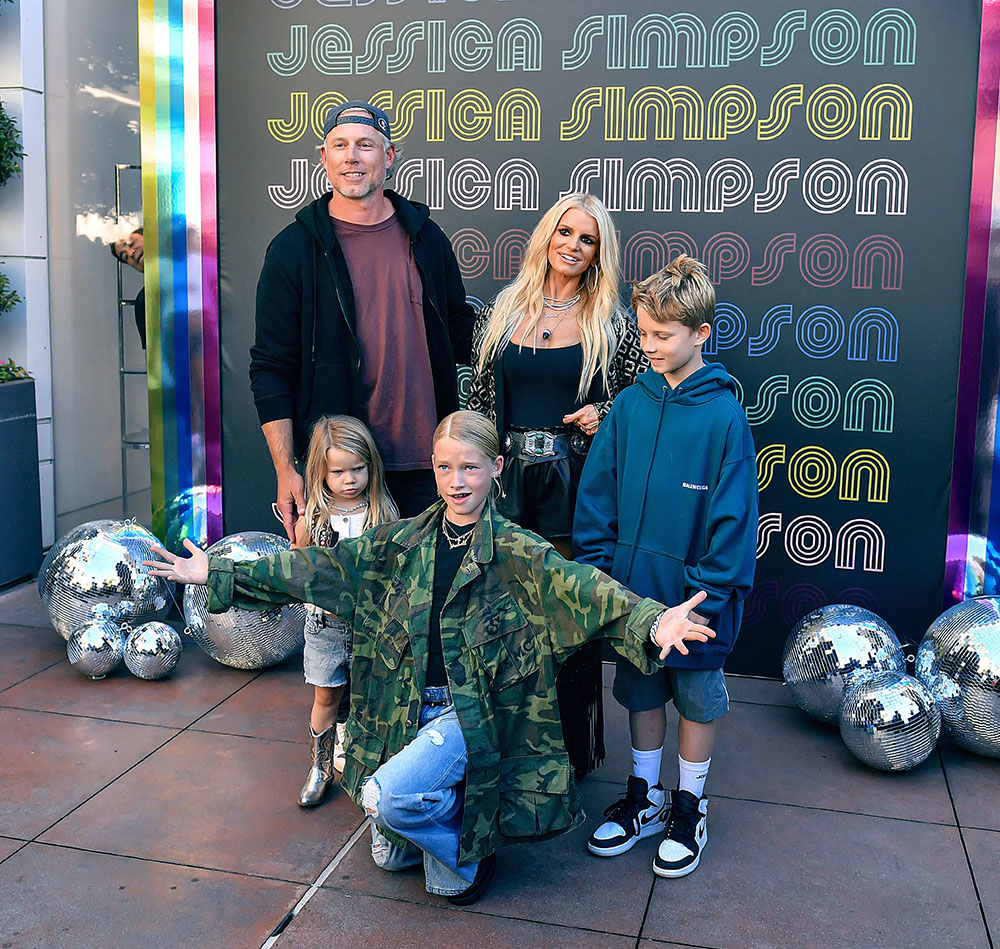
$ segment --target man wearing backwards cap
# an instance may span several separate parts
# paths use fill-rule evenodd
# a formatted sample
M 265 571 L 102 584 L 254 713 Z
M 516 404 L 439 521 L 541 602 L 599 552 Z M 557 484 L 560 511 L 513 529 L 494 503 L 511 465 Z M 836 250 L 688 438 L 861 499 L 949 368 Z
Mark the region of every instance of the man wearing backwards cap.
M 458 266 L 448 238 L 430 218 L 428 208 L 384 188 L 396 154 L 387 113 L 367 102 L 351 101 L 331 110 L 326 117 L 321 157 L 332 190 L 298 212 L 296 219 L 276 236 L 267 249 L 257 289 L 255 343 L 251 350 L 250 378 L 257 412 L 277 474 L 277 504 L 290 540 L 296 516 L 304 511 L 303 481 L 294 464 L 304 456 L 312 423 L 322 415 L 345 413 L 361 419 L 371 428 L 386 469 L 388 486 L 404 517 L 418 513 L 437 497 L 426 451 L 438 420 L 459 407 L 456 362 L 469 362 L 474 314 L 467 302 Z

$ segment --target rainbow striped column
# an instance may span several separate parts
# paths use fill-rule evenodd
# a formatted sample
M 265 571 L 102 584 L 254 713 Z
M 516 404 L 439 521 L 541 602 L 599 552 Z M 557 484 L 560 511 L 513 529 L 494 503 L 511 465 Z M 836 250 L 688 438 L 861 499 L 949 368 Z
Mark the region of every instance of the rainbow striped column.
M 139 0 L 139 44 L 142 183 L 144 214 L 146 308 L 148 331 L 147 360 L 149 403 L 153 530 L 174 549 L 184 536 L 205 544 L 222 535 L 220 380 L 218 326 L 214 0 Z

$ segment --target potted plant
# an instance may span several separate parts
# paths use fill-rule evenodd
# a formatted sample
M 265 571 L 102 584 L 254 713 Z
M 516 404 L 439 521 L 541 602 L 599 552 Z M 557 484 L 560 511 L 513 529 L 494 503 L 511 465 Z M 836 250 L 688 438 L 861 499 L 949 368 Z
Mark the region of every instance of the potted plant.
M 0 493 L 0 521 L 4 526 L 4 540 L 0 547 L 0 586 L 31 575 L 40 565 L 42 548 L 37 433 L 34 381 L 28 372 L 12 360 L 0 363 L 0 463 L 3 467 L 4 488 Z M 0 186 L 20 172 L 19 159 L 24 156 L 15 122 L 4 110 L 0 102 Z M 20 298 L 6 274 L 0 273 L 0 320 L 20 303 Z

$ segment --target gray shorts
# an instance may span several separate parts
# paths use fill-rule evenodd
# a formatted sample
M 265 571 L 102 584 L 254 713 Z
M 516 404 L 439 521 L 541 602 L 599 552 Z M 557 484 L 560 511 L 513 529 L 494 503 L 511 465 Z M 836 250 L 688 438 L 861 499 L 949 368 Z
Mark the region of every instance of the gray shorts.
M 318 614 L 310 610 L 306 616 L 303 660 L 305 680 L 310 685 L 331 688 L 342 686 L 347 683 L 350 665 L 353 639 L 351 628 L 339 619 L 326 614 Z
M 693 722 L 706 723 L 725 715 L 729 709 L 729 700 L 722 669 L 703 670 L 663 667 L 650 675 L 645 675 L 620 655 L 616 660 L 616 673 L 613 690 L 614 697 L 623 707 L 634 712 L 648 711 L 663 706 L 671 700 L 682 717 Z

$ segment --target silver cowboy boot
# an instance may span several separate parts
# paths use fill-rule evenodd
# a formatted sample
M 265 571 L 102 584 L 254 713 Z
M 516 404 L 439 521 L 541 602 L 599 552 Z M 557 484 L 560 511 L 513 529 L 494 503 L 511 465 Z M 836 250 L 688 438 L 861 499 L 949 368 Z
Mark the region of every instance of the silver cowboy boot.
M 334 777 L 334 746 L 337 729 L 333 726 L 318 734 L 314 732 L 310 724 L 309 729 L 311 740 L 312 764 L 305 783 L 300 792 L 298 804 L 303 807 L 313 807 L 321 804 Z

